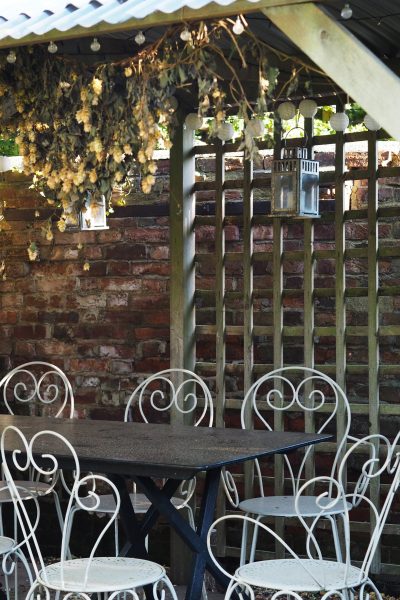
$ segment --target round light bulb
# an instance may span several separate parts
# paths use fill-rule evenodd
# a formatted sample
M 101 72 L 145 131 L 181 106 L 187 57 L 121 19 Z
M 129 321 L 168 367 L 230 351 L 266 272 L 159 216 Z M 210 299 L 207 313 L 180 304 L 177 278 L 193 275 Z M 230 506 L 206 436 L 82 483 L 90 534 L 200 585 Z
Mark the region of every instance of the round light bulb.
M 373 131 L 377 131 L 382 128 L 381 127 L 379 123 L 369 115 L 367 114 L 366 114 L 364 119 L 364 123 L 368 130 Z
M 286 101 L 279 105 L 277 111 L 279 115 L 282 120 L 288 120 L 293 119 L 296 113 L 296 107 L 292 102 L 288 101 Z
M 185 26 L 185 27 L 181 33 L 180 36 L 181 40 L 187 42 L 191 40 L 192 38 L 191 33 L 189 30 L 187 26 Z
M 94 37 L 91 43 L 90 48 L 93 52 L 97 52 L 100 50 L 101 46 L 97 38 L 95 37 Z
M 351 18 L 353 13 L 352 9 L 350 5 L 351 4 L 346 3 L 343 7 L 341 11 L 341 18 L 347 20 Z
M 10 51 L 7 56 L 6 59 L 8 63 L 13 64 L 15 63 L 17 58 L 16 54 L 14 50 L 10 50 Z
M 143 31 L 139 31 L 135 37 L 136 38 L 134 38 L 137 45 L 142 45 L 145 43 L 146 39 L 144 33 L 143 35 Z
M 232 30 L 235 35 L 241 35 L 244 31 L 244 27 L 242 22 L 239 16 L 237 16 L 237 18 L 233 26 Z
M 313 100 L 309 99 L 305 99 L 300 102 L 299 107 L 299 111 L 302 116 L 306 118 L 313 118 L 317 112 L 318 108 L 318 107 L 317 103 Z
M 220 140 L 225 142 L 231 140 L 234 136 L 235 132 L 232 124 L 228 122 L 222 122 L 219 126 L 216 133 L 217 136 Z
M 203 117 L 202 117 L 196 113 L 190 113 L 186 116 L 185 120 L 185 124 L 188 129 L 193 131 L 199 129 L 203 126 L 203 121 L 204 123 Z
M 329 121 L 330 125 L 335 131 L 344 132 L 347 127 L 348 127 L 349 123 L 349 118 L 347 114 L 343 112 L 336 112 L 338 113 L 333 113 Z
M 58 49 L 57 45 L 52 41 L 51 41 L 48 46 L 48 52 L 52 54 L 56 53 Z

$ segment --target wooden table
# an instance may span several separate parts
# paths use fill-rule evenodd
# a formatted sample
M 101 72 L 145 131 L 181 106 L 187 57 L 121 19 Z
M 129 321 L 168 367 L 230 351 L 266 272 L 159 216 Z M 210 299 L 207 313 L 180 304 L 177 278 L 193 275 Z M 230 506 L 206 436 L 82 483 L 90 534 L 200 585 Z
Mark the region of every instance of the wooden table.
M 331 439 L 331 435 L 291 432 L 274 432 L 200 427 L 196 428 L 178 425 L 161 425 L 107 421 L 73 420 L 0 415 L 0 430 L 9 425 L 14 425 L 21 429 L 28 438 L 40 430 L 49 429 L 65 436 L 73 445 L 79 458 L 82 469 L 106 473 L 118 487 L 121 497 L 120 519 L 128 540 L 124 550 L 125 555 L 148 558 L 144 540 L 161 513 L 194 553 L 191 576 L 186 595 L 186 600 L 200 600 L 205 568 L 209 570 L 220 584 L 227 586 L 227 579 L 215 566 L 208 553 L 206 543 L 207 532 L 213 520 L 221 471 L 223 467 L 266 456 L 286 452 Z M 197 529 L 193 530 L 188 523 L 171 503 L 170 499 L 182 481 L 190 479 L 203 470 L 206 474 Z M 127 479 L 134 480 L 151 502 L 152 506 L 140 522 L 137 518 L 128 494 Z M 54 447 L 36 445 L 39 452 L 52 452 L 62 468 L 72 467 L 70 458 L 64 455 L 54 439 Z M 154 482 L 154 478 L 167 479 L 161 490 Z M 8 436 L 7 452 L 14 449 L 12 437 Z

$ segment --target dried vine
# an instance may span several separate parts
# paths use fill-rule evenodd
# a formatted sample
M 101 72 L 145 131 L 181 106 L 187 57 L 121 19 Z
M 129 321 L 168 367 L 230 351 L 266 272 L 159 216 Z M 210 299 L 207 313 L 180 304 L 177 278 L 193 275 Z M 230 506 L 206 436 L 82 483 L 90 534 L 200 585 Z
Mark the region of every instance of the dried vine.
M 42 47 L 18 49 L 16 64 L 9 64 L 4 57 L 0 58 L 0 132 L 14 134 L 24 160 L 24 173 L 35 176 L 35 182 L 49 202 L 62 209 L 57 225 L 61 231 L 77 221 L 77 217 L 88 197 L 94 200 L 104 195 L 110 202 L 113 188 L 126 183 L 134 166 L 140 172 L 142 192 L 149 193 L 155 181 L 156 164 L 153 159 L 154 151 L 161 144 L 169 149 L 171 133 L 176 123 L 174 93 L 182 94 L 186 88 L 197 91 L 199 116 L 212 116 L 214 132 L 225 119 L 227 106 L 236 105 L 238 114 L 246 121 L 256 114 L 262 116 L 274 99 L 277 88 L 279 71 L 269 59 L 272 51 L 282 60 L 287 59 L 257 38 L 248 30 L 240 37 L 234 35 L 228 22 L 222 20 L 208 25 L 203 22 L 192 27 L 189 41 L 183 42 L 180 38 L 181 27 L 167 30 L 161 38 L 132 58 L 90 67 L 63 57 L 51 55 Z M 239 75 L 232 65 L 238 59 L 243 70 L 249 62 L 258 65 L 258 97 L 256 103 L 250 103 L 242 83 L 243 71 Z M 293 65 L 291 81 L 282 84 L 287 87 L 296 85 L 299 72 L 307 67 L 298 61 Z M 250 153 L 255 149 L 252 136 L 244 136 L 243 144 Z M 221 64 L 230 75 L 229 82 L 221 74 Z M 51 236 L 50 221 L 44 235 Z

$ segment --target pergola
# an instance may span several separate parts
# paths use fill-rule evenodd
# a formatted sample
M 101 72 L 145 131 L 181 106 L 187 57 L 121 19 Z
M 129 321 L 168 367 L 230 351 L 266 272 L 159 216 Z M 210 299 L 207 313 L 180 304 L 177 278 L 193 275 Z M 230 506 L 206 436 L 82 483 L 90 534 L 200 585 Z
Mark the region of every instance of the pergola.
M 272 224 L 273 246 L 272 251 L 256 252 L 253 243 L 254 226 L 266 224 L 266 215 L 255 215 L 253 197 L 255 189 L 269 186 L 269 175 L 262 181 L 254 178 L 252 160 L 244 160 L 243 180 L 232 185 L 225 179 L 224 156 L 238 147 L 233 144 L 214 144 L 194 148 L 192 132 L 185 128 L 182 121 L 176 131 L 171 154 L 170 188 L 171 270 L 170 323 L 171 365 L 192 369 L 211 369 L 211 364 L 196 363 L 196 340 L 199 335 L 215 335 L 216 352 L 215 363 L 217 425 L 223 426 L 225 408 L 238 409 L 238 400 L 228 401 L 225 386 L 227 336 L 239 334 L 243 336 L 243 387 L 248 388 L 256 373 L 266 371 L 266 365 L 257 365 L 254 356 L 254 341 L 261 336 L 272 338 L 273 352 L 270 367 L 279 367 L 283 362 L 284 339 L 292 337 L 303 337 L 305 365 L 314 366 L 316 339 L 320 336 L 334 336 L 336 347 L 335 363 L 325 367 L 345 389 L 347 373 L 360 374 L 368 380 L 369 404 L 353 402 L 354 414 L 367 416 L 372 433 L 380 430 L 380 415 L 399 416 L 395 405 L 381 405 L 379 399 L 379 378 L 381 374 L 398 376 L 400 369 L 393 363 L 381 369 L 379 358 L 379 336 L 400 336 L 400 325 L 381 326 L 379 322 L 379 298 L 399 295 L 399 286 L 386 287 L 379 284 L 379 259 L 399 256 L 398 248 L 379 248 L 379 219 L 400 217 L 400 207 L 378 208 L 378 179 L 400 177 L 400 166 L 378 166 L 378 134 L 371 132 L 314 137 L 311 119 L 307 126 L 311 144 L 335 143 L 335 170 L 321 175 L 321 183 L 335 187 L 335 209 L 326 222 L 334 222 L 335 238 L 332 248 L 314 250 L 314 221 L 304 222 L 302 250 L 286 251 L 283 241 L 284 220 L 275 218 Z M 81 41 L 96 36 L 102 40 L 102 60 L 126 56 L 134 51 L 130 38 L 133 30 L 146 30 L 146 39 L 155 40 L 167 26 L 243 14 L 254 33 L 285 54 L 300 57 L 306 64 L 315 65 L 337 86 L 337 92 L 318 79 L 312 96 L 321 104 L 336 103 L 343 94 L 359 103 L 393 138 L 400 139 L 400 120 L 398 114 L 400 91 L 398 36 L 400 32 L 400 0 L 352 0 L 353 17 L 345 22 L 340 16 L 344 0 L 271 0 L 255 1 L 245 0 L 210 2 L 203 0 L 146 0 L 76 0 L 72 3 L 61 0 L 22 0 L 17 3 L 3 2 L 0 11 L 0 50 L 55 41 L 62 42 L 64 52 L 89 61 Z M 225 287 L 225 267 L 234 257 L 226 251 L 224 228 L 227 215 L 224 196 L 230 185 L 243 190 L 242 220 L 243 234 L 243 291 L 239 294 L 244 305 L 242 326 L 227 325 L 225 310 L 230 291 Z M 195 273 L 195 227 L 210 223 L 208 215 L 196 217 L 196 192 L 212 189 L 215 193 L 215 290 L 197 290 Z M 368 142 L 368 167 L 351 172 L 345 169 L 345 143 L 361 140 Z M 344 183 L 351 180 L 368 180 L 368 206 L 353 210 L 345 206 Z M 347 365 L 346 338 L 351 335 L 365 338 L 368 346 L 367 365 Z M 286 289 L 282 267 L 285 259 L 304 262 L 304 290 Z M 369 304 L 367 325 L 346 325 L 346 303 L 349 298 L 365 298 Z M 283 300 L 300 295 L 303 301 L 305 322 L 300 326 L 283 324 Z M 346 262 L 351 258 L 367 261 L 368 286 L 346 286 Z M 361 218 L 368 224 L 364 248 L 350 248 L 346 241 L 345 222 Z M 208 153 L 215 155 L 215 182 L 195 183 L 195 158 Z M 334 298 L 335 325 L 315 325 L 315 300 L 329 296 Z M 335 283 L 325 288 L 315 286 L 314 267 L 317 259 L 334 261 Z M 254 299 L 266 296 L 273 302 L 273 325 L 254 324 Z M 273 283 L 268 289 L 257 289 L 253 282 L 254 264 L 265 260 L 272 265 Z M 212 294 L 215 308 L 215 324 L 197 324 L 195 314 L 195 297 L 207 302 Z M 398 566 L 382 564 L 378 554 L 374 564 L 374 572 L 394 573 Z M 186 96 L 182 101 L 183 112 L 194 111 Z M 378 482 L 372 491 L 375 502 L 379 502 L 380 488 Z M 301 83 L 297 95 L 302 98 L 309 94 Z M 369 523 L 359 523 L 359 531 L 368 531 Z M 248 474 L 245 485 L 250 489 L 252 479 Z M 280 142 L 276 137 L 276 156 Z

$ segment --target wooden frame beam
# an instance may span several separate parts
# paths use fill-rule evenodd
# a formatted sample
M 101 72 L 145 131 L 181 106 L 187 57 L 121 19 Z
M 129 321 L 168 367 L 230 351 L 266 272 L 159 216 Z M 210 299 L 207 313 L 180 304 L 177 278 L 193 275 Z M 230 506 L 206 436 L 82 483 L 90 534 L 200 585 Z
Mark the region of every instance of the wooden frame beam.
M 293 5 L 265 7 L 262 12 L 280 29 L 332 79 L 370 114 L 393 137 L 400 139 L 400 120 L 398 116 L 398 99 L 400 95 L 400 78 L 359 41 L 356 37 L 313 2 Z

